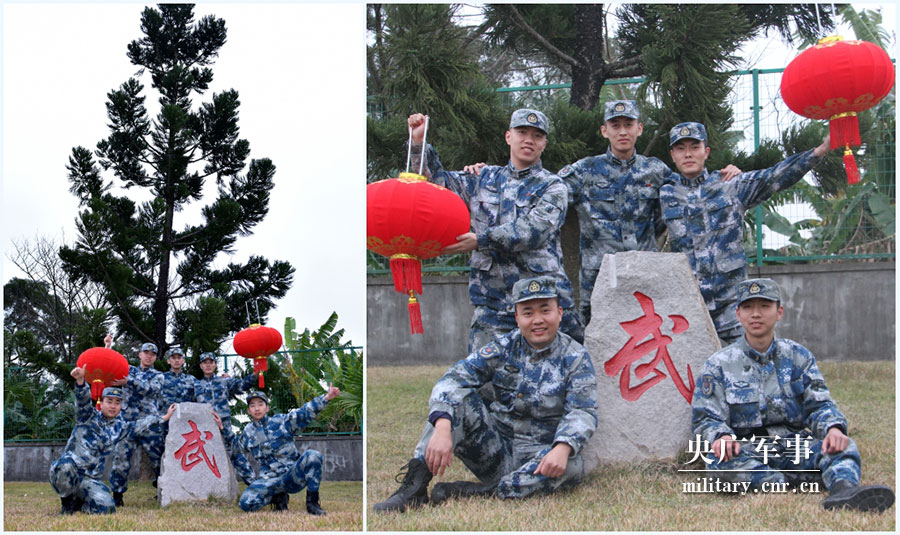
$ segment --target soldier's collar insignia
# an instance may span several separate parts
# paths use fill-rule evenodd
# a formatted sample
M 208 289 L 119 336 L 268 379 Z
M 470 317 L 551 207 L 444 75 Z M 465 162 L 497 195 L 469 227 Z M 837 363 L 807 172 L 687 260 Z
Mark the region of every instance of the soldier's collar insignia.
M 479 355 L 485 358 L 489 358 L 497 356 L 500 352 L 499 348 L 496 344 L 492 342 L 479 350 Z
M 680 132 L 680 135 L 685 136 L 690 134 L 690 128 L 688 127 L 683 127 Z
M 528 122 L 533 124 L 538 122 L 538 118 L 537 118 L 536 114 L 532 113 L 528 115 L 526 119 Z
M 752 294 L 756 294 L 760 292 L 761 291 L 760 287 L 757 283 L 753 283 L 750 287 L 749 289 L 749 293 Z
M 625 109 L 625 107 L 623 103 L 617 103 L 615 107 L 615 111 L 620 112 L 624 111 Z
M 538 292 L 540 289 L 540 285 L 538 282 L 534 281 L 530 283 L 528 288 L 529 292 L 534 293 Z

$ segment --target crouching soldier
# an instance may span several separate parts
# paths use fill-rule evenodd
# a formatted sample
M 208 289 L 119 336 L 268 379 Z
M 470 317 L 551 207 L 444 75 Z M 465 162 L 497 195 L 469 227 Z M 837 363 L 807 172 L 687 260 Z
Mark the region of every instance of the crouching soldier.
M 169 420 L 175 409 L 175 405 L 170 406 L 164 416 L 150 415 L 135 421 L 125 421 L 119 416 L 123 398 L 123 390 L 117 387 L 108 387 L 103 390 L 99 412 L 95 410 L 90 397 L 90 387 L 85 384 L 85 369 L 77 367 L 70 373 L 76 381 L 76 423 L 62 455 L 50 466 L 49 479 L 52 487 L 61 496 L 62 508 L 59 514 L 71 514 L 77 511 L 83 511 L 93 514 L 114 513 L 116 508 L 111 491 L 101 480 L 107 455 L 114 450 L 115 444 L 137 436 L 153 438 L 161 434 L 161 424 Z
M 693 434 L 712 444 L 712 452 L 717 458 L 706 467 L 722 480 L 747 483 L 754 489 L 775 488 L 821 477 L 830 494 L 822 502 L 824 509 L 886 510 L 894 501 L 894 492 L 885 485 L 860 486 L 861 461 L 856 442 L 847 436 L 848 422 L 833 400 L 811 352 L 792 340 L 776 338 L 773 330 L 783 314 L 778 285 L 772 279 L 749 279 L 738 284 L 736 289 L 737 317 L 744 329 L 744 334 L 739 341 L 713 354 L 706 362 L 695 386 L 692 407 Z M 781 440 L 775 445 L 784 452 L 773 451 L 772 439 Z M 761 437 L 770 443 L 758 442 L 755 448 L 752 441 Z M 761 453 L 762 446 L 771 449 L 768 455 Z
M 429 418 L 400 488 L 386 500 L 373 506 L 377 512 L 402 511 L 429 501 L 427 490 L 433 475 L 442 475 L 455 454 L 481 482 L 436 483 L 430 500 L 435 505 L 447 499 L 472 496 L 498 496 L 502 498 L 521 498 L 574 486 L 583 480 L 584 466 L 581 451 L 597 426 L 597 393 L 595 372 L 589 355 L 580 344 L 559 330 L 563 314 L 556 279 L 549 277 L 518 280 L 511 289 L 518 329 L 501 336 L 451 367 L 436 384 L 431 394 Z M 479 396 L 478 388 L 491 384 L 496 399 L 489 405 Z
M 259 465 L 259 478 L 252 482 L 242 495 L 239 502 L 241 509 L 248 512 L 259 510 L 270 502 L 276 510 L 287 510 L 289 495 L 307 488 L 306 505 L 308 513 L 315 515 L 325 515 L 319 503 L 319 488 L 322 470 L 322 454 L 315 450 L 306 450 L 301 455 L 295 446 L 294 435 L 308 425 L 325 407 L 328 402 L 340 394 L 340 389 L 330 386 L 327 393 L 311 400 L 303 406 L 288 413 L 268 416 L 268 399 L 263 392 L 251 392 L 248 396 L 248 412 L 252 419 L 238 436 L 231 435 L 232 450 L 245 452 L 254 457 Z M 220 418 L 214 414 L 214 418 L 221 430 L 223 426 Z

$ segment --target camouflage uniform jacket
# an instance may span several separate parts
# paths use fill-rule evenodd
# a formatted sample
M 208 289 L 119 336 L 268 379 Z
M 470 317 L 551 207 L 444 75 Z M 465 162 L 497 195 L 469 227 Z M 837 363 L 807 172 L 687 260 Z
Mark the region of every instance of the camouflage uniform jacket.
M 121 413 L 122 417 L 127 421 L 132 421 L 148 415 L 157 415 L 163 378 L 162 373 L 151 367 L 145 369 L 139 366 L 130 366 L 127 382 L 123 387 L 124 396 Z
M 238 378 L 215 376 L 209 378 L 204 377 L 196 381 L 194 399 L 197 403 L 209 403 L 221 419 L 223 424 L 230 427 L 231 423 L 231 414 L 229 402 L 230 397 L 248 391 L 257 379 L 257 374 L 250 374 L 243 378 Z
M 308 425 L 326 407 L 327 403 L 322 395 L 313 399 L 302 406 L 287 413 L 264 417 L 260 420 L 248 423 L 239 435 L 234 436 L 231 443 L 233 451 L 241 450 L 253 456 L 259 464 L 258 474 L 260 478 L 265 479 L 280 477 L 293 467 L 300 457 L 294 438 L 297 433 Z
M 761 354 L 750 347 L 745 338 L 713 354 L 706 362 L 696 382 L 692 404 L 692 436 L 698 434 L 710 444 L 722 435 L 734 433 L 737 437 L 748 437 L 752 434 L 785 436 L 808 428 L 816 439 L 823 439 L 829 428 L 836 425 L 846 432 L 848 423 L 833 400 L 811 352 L 792 340 L 775 338 L 765 354 Z
M 151 436 L 161 434 L 162 419 L 158 414 L 146 415 L 137 421 L 125 421 L 120 415 L 113 419 L 106 419 L 100 411 L 96 410 L 90 396 L 90 388 L 87 384 L 80 386 L 76 385 L 75 389 L 76 401 L 75 426 L 65 447 L 63 455 L 69 455 L 87 478 L 103 479 L 104 466 L 107 455 L 114 450 L 118 442 L 131 439 L 132 435 Z
M 498 310 L 512 310 L 508 292 L 516 280 L 546 275 L 557 278 L 560 304 L 565 310 L 574 307 L 572 286 L 564 272 L 560 239 L 560 230 L 565 218 L 567 203 L 567 187 L 557 176 L 544 169 L 539 162 L 523 170 L 516 170 L 511 162 L 505 166 L 485 166 L 479 176 L 444 170 L 433 146 L 426 145 L 427 162 L 423 172 L 431 182 L 446 187 L 461 197 L 470 211 L 471 229 L 477 235 L 478 244 L 468 261 L 471 267 L 469 289 L 470 303 Z M 412 168 L 417 169 L 421 153 L 421 145 L 413 144 Z
M 587 157 L 562 168 L 558 174 L 568 186 L 568 204 L 576 208 L 580 229 L 581 287 L 587 290 L 587 302 L 604 255 L 633 250 L 657 251 L 656 236 L 657 226 L 662 231 L 662 222 L 659 204 L 659 189 L 663 182 L 672 172 L 661 160 L 634 153 L 630 159 L 624 161 L 617 158 L 609 148 L 605 154 Z
M 193 376 L 183 371 L 177 374 L 171 371 L 167 371 L 162 374 L 163 378 L 160 395 L 159 411 L 164 413 L 172 403 L 191 402 L 195 400 L 195 385 L 198 380 Z
M 734 288 L 736 283 L 747 278 L 747 263 L 743 243 L 743 216 L 747 210 L 765 201 L 774 194 L 795 184 L 822 159 L 810 150 L 790 157 L 771 168 L 743 173 L 731 181 L 723 182 L 719 170 L 709 173 L 706 169 L 697 177 L 691 180 L 673 172 L 660 189 L 660 201 L 665 222 L 668 228 L 672 251 L 685 253 L 699 284 L 701 292 L 709 310 L 714 311 L 729 307 L 734 301 Z M 725 325 L 717 325 L 717 330 L 737 326 L 737 319 L 732 313 Z
M 513 441 L 514 446 L 551 445 L 561 442 L 570 445 L 574 454 L 578 454 L 596 429 L 598 398 L 595 373 L 590 356 L 582 346 L 563 333 L 558 333 L 556 339 L 544 349 L 536 350 L 529 345 L 516 328 L 453 365 L 434 386 L 430 400 L 430 413 L 443 412 L 452 416 L 467 395 L 488 383 L 492 385 L 495 399 L 489 408 L 501 433 Z

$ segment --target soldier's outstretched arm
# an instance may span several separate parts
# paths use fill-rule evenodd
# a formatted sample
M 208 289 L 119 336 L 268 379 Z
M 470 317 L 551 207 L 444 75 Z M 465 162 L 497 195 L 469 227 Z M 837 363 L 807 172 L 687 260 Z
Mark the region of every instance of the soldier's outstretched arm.
M 324 409 L 328 402 L 325 395 L 321 395 L 314 398 L 299 408 L 292 410 L 286 415 L 287 419 L 287 427 L 292 433 L 296 433 L 304 428 L 321 413 Z
M 753 207 L 765 201 L 779 191 L 789 188 L 798 182 L 814 167 L 818 164 L 829 150 L 830 137 L 826 136 L 822 144 L 813 149 L 789 157 L 783 161 L 767 169 L 746 172 L 741 175 L 739 179 L 734 181 L 741 203 L 747 208 Z
M 74 367 L 70 374 L 76 381 L 75 391 L 76 397 L 76 401 L 75 414 L 76 422 L 80 423 L 87 422 L 94 414 L 95 410 L 91 398 L 91 389 L 85 382 L 84 376 L 86 372 L 85 367 Z
M 568 189 L 560 180 L 549 186 L 541 196 L 533 202 L 533 206 L 527 215 L 521 216 L 515 220 L 505 224 L 491 227 L 477 236 L 478 248 L 497 250 L 507 252 L 520 252 L 539 248 L 543 246 L 554 232 L 561 228 L 564 222 L 567 208 Z
M 458 195 L 468 204 L 473 193 L 477 179 L 479 173 L 459 172 L 449 171 L 443 168 L 435 148 L 430 144 L 423 144 L 425 115 L 418 113 L 408 116 L 408 125 L 413 128 L 410 150 L 410 172 L 418 173 L 421 166 L 422 174 L 431 182 L 449 189 Z M 426 158 L 423 166 L 421 158 Z

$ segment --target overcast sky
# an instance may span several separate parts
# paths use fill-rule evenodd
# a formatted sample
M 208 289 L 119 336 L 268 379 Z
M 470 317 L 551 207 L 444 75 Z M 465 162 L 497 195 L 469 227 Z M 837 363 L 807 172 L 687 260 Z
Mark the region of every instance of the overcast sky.
M 238 239 L 233 257 L 221 255 L 216 263 L 243 262 L 252 254 L 289 261 L 296 269 L 292 288 L 269 316 L 268 325 L 282 331 L 285 316 L 295 317 L 299 330 L 317 328 L 336 310 L 347 339 L 360 346 L 365 341 L 365 240 L 364 236 L 365 130 L 365 9 L 363 4 L 280 4 L 199 4 L 195 9 L 195 18 L 211 13 L 225 20 L 229 35 L 213 68 L 215 93 L 232 87 L 239 92 L 241 137 L 250 141 L 251 158 L 270 157 L 277 168 L 268 215 L 251 236 Z M 76 198 L 68 192 L 66 164 L 73 146 L 81 145 L 93 150 L 108 133 L 105 105 L 107 92 L 118 87 L 137 70 L 125 56 L 127 43 L 140 37 L 140 15 L 145 4 L 7 4 L 2 5 L 2 78 L 3 282 L 21 274 L 6 256 L 12 242 L 42 236 L 72 242 L 75 238 Z M 200 208 L 214 199 L 215 186 L 213 180 L 207 184 L 209 195 L 176 216 L 176 228 L 199 221 Z M 149 110 L 154 116 L 158 95 L 143 77 Z M 209 101 L 209 95 L 195 98 L 194 104 Z M 138 201 L 148 197 L 131 194 Z

